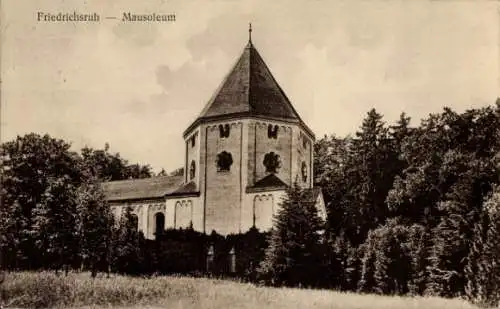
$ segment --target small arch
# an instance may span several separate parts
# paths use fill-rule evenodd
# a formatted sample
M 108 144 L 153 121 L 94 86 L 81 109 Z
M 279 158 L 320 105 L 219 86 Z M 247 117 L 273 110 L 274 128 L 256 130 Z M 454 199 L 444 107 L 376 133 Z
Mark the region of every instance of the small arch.
M 190 227 L 192 223 L 192 219 L 193 211 L 192 203 L 189 199 L 188 201 L 184 200 L 183 201 L 179 201 L 176 203 L 175 210 L 175 216 L 174 220 L 175 228 L 188 228 Z
M 193 134 L 189 140 L 190 140 L 191 147 L 194 147 L 196 143 L 196 134 Z
M 269 124 L 268 127 L 268 138 L 278 139 L 277 138 L 277 136 L 279 127 L 276 125 Z
M 302 180 L 305 184 L 307 181 L 308 175 L 308 171 L 307 164 L 304 162 L 302 162 L 301 168 L 301 172 Z
M 181 206 L 182 205 L 180 201 L 178 201 L 175 203 L 174 212 L 174 228 L 177 228 L 178 220 L 178 213 L 179 209 Z
M 307 138 L 303 133 L 302 135 L 302 145 L 304 149 L 307 149 L 309 144 L 309 140 Z
M 133 226 L 134 230 L 137 231 L 138 231 L 139 227 L 139 219 L 137 215 L 138 214 L 131 214 L 131 226 Z
M 220 138 L 228 138 L 230 134 L 230 128 L 229 124 L 225 124 L 225 125 L 220 124 L 219 127 Z
M 162 212 L 158 212 L 154 215 L 155 221 L 155 235 L 160 235 L 165 229 L 165 216 Z
M 196 164 L 194 160 L 192 161 L 191 162 L 189 173 L 190 180 L 193 180 L 195 178 L 196 168 Z

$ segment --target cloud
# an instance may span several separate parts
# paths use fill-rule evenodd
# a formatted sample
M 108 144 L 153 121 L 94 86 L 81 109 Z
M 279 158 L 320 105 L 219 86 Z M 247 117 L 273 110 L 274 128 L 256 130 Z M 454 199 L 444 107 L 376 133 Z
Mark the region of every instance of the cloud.
M 355 131 L 368 110 L 374 106 L 391 122 L 404 110 L 418 123 L 418 119 L 447 105 L 457 110 L 493 103 L 498 91 L 498 4 L 493 2 L 393 1 L 217 1 L 161 0 L 105 2 L 97 0 L 78 1 L 40 0 L 35 5 L 31 2 L 7 1 L 1 5 L 9 13 L 3 22 L 2 37 L 2 140 L 28 132 L 44 132 L 73 141 L 76 146 L 87 144 L 97 148 L 108 142 L 128 160 L 151 163 L 155 168 L 171 170 L 183 163 L 182 132 L 198 115 L 239 56 L 248 40 L 248 22 L 252 22 L 254 44 L 301 116 L 320 137 L 325 133 L 347 134 Z M 167 13 L 176 12 L 177 22 L 167 24 L 131 23 L 109 20 L 94 24 L 75 24 L 37 23 L 34 18 L 36 11 L 75 11 L 97 11 L 103 16 L 121 17 L 122 11 Z
M 117 23 L 113 28 L 113 32 L 117 38 L 127 41 L 132 44 L 139 46 L 149 46 L 155 44 L 160 37 L 158 25 L 154 23 Z

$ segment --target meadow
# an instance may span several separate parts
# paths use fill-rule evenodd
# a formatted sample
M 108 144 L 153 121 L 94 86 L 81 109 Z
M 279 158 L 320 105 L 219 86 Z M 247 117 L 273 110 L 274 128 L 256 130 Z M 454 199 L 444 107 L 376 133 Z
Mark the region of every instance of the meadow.
M 251 284 L 219 279 L 166 276 L 142 278 L 113 275 L 109 278 L 102 276 L 92 279 L 89 273 L 74 273 L 57 275 L 49 272 L 15 272 L 6 274 L 6 278 L 1 288 L 3 295 L 3 308 L 140 308 L 207 308 L 258 309 L 277 308 L 351 309 L 394 309 L 398 308 L 413 309 L 466 309 L 479 308 L 459 299 L 448 299 L 429 297 L 409 297 L 366 295 L 339 292 L 328 290 L 317 290 L 261 287 Z

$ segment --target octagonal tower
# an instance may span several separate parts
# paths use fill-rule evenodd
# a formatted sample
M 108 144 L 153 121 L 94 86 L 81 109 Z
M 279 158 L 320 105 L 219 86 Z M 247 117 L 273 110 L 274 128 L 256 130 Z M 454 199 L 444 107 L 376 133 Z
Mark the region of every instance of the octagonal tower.
M 270 228 L 271 221 L 286 187 L 296 181 L 304 188 L 313 188 L 313 151 L 314 135 L 302 120 L 273 76 L 252 42 L 250 36 L 249 41 L 238 60 L 198 117 L 184 132 L 185 146 L 185 183 L 196 187 L 200 193 L 200 203 L 203 207 L 204 219 L 204 230 L 207 234 L 214 230 L 222 234 L 244 232 L 253 226 L 263 230 Z

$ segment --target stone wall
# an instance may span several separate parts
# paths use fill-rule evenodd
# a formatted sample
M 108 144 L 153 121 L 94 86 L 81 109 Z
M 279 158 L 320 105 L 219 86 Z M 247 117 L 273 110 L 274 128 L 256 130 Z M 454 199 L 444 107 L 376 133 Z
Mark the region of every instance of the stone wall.
M 203 209 L 198 197 L 186 197 L 182 198 L 167 199 L 166 201 L 141 201 L 131 202 L 111 203 L 111 210 L 117 222 L 124 211 L 125 207 L 130 206 L 133 214 L 137 216 L 138 222 L 138 230 L 144 233 L 144 236 L 149 239 L 154 239 L 157 227 L 157 216 L 162 214 L 164 221 L 164 229 L 186 228 L 192 225 L 193 229 L 200 232 L 203 232 Z
M 256 195 L 253 202 L 254 206 L 254 213 L 255 227 L 260 231 L 266 231 L 272 228 L 272 220 L 274 212 L 274 199 L 272 194 L 262 194 L 260 195 Z
M 164 228 L 166 228 L 166 203 L 164 202 L 165 203 L 160 203 L 154 204 L 149 206 L 148 211 L 148 220 L 147 233 L 145 233 L 145 237 L 149 239 L 154 239 L 156 233 L 157 227 L 157 216 L 163 216 L 164 220 Z
M 242 212 L 242 226 L 241 230 L 243 234 L 255 225 L 261 232 L 267 231 L 272 228 L 272 218 L 274 214 L 276 214 L 279 208 L 281 200 L 285 193 L 284 189 L 274 191 L 250 193 L 245 194 L 244 205 Z
M 206 221 L 205 232 L 210 234 L 213 229 L 221 234 L 238 233 L 240 228 L 240 217 L 242 194 L 242 146 L 243 122 L 220 122 L 206 127 L 206 152 L 205 201 L 205 209 Z M 224 151 L 230 153 L 233 161 L 230 167 L 229 171 L 218 171 L 217 164 L 217 155 Z M 229 137 L 220 137 L 219 124 L 225 125 L 228 124 L 230 129 Z
M 297 129 L 294 133 L 296 138 L 296 142 L 294 148 L 294 162 L 295 166 L 294 170 L 293 181 L 298 180 L 299 185 L 303 188 L 311 188 L 313 185 L 313 169 L 312 164 L 313 140 L 300 129 Z M 307 176 L 305 181 L 303 181 L 302 172 L 302 164 L 305 163 Z
M 199 186 L 200 164 L 200 144 L 203 142 L 200 137 L 199 131 L 195 129 L 185 140 L 185 145 L 186 149 L 184 169 L 185 169 L 184 175 L 184 179 L 185 183 L 190 183 L 188 182 L 194 181 L 198 187 Z M 194 178 L 191 178 L 191 166 L 194 161 L 195 171 Z
M 143 200 L 145 201 L 121 202 L 110 203 L 111 211 L 115 218 L 116 222 L 119 222 L 121 216 L 125 210 L 126 207 L 131 207 L 133 214 L 137 216 L 138 222 L 138 231 L 143 232 L 144 236 L 149 239 L 154 239 L 155 224 L 154 215 L 159 212 L 164 212 L 165 208 L 165 201 L 157 200 Z
M 254 181 L 252 184 L 268 175 L 263 162 L 266 154 L 273 152 L 280 156 L 281 166 L 276 174 L 281 180 L 290 185 L 292 179 L 291 174 L 292 163 L 291 159 L 292 149 L 292 126 L 281 124 L 277 122 L 262 122 L 260 121 L 255 123 L 255 135 L 254 139 L 255 147 L 255 152 L 249 154 L 249 160 L 253 159 L 255 167 L 254 173 L 255 177 Z M 268 138 L 268 125 L 277 125 L 278 127 L 277 138 Z
M 177 229 L 182 228 L 184 229 L 192 226 L 194 230 L 202 232 L 203 230 L 203 210 L 202 205 L 198 197 L 187 197 L 183 198 L 171 198 L 167 199 L 166 216 L 166 228 L 172 228 Z

